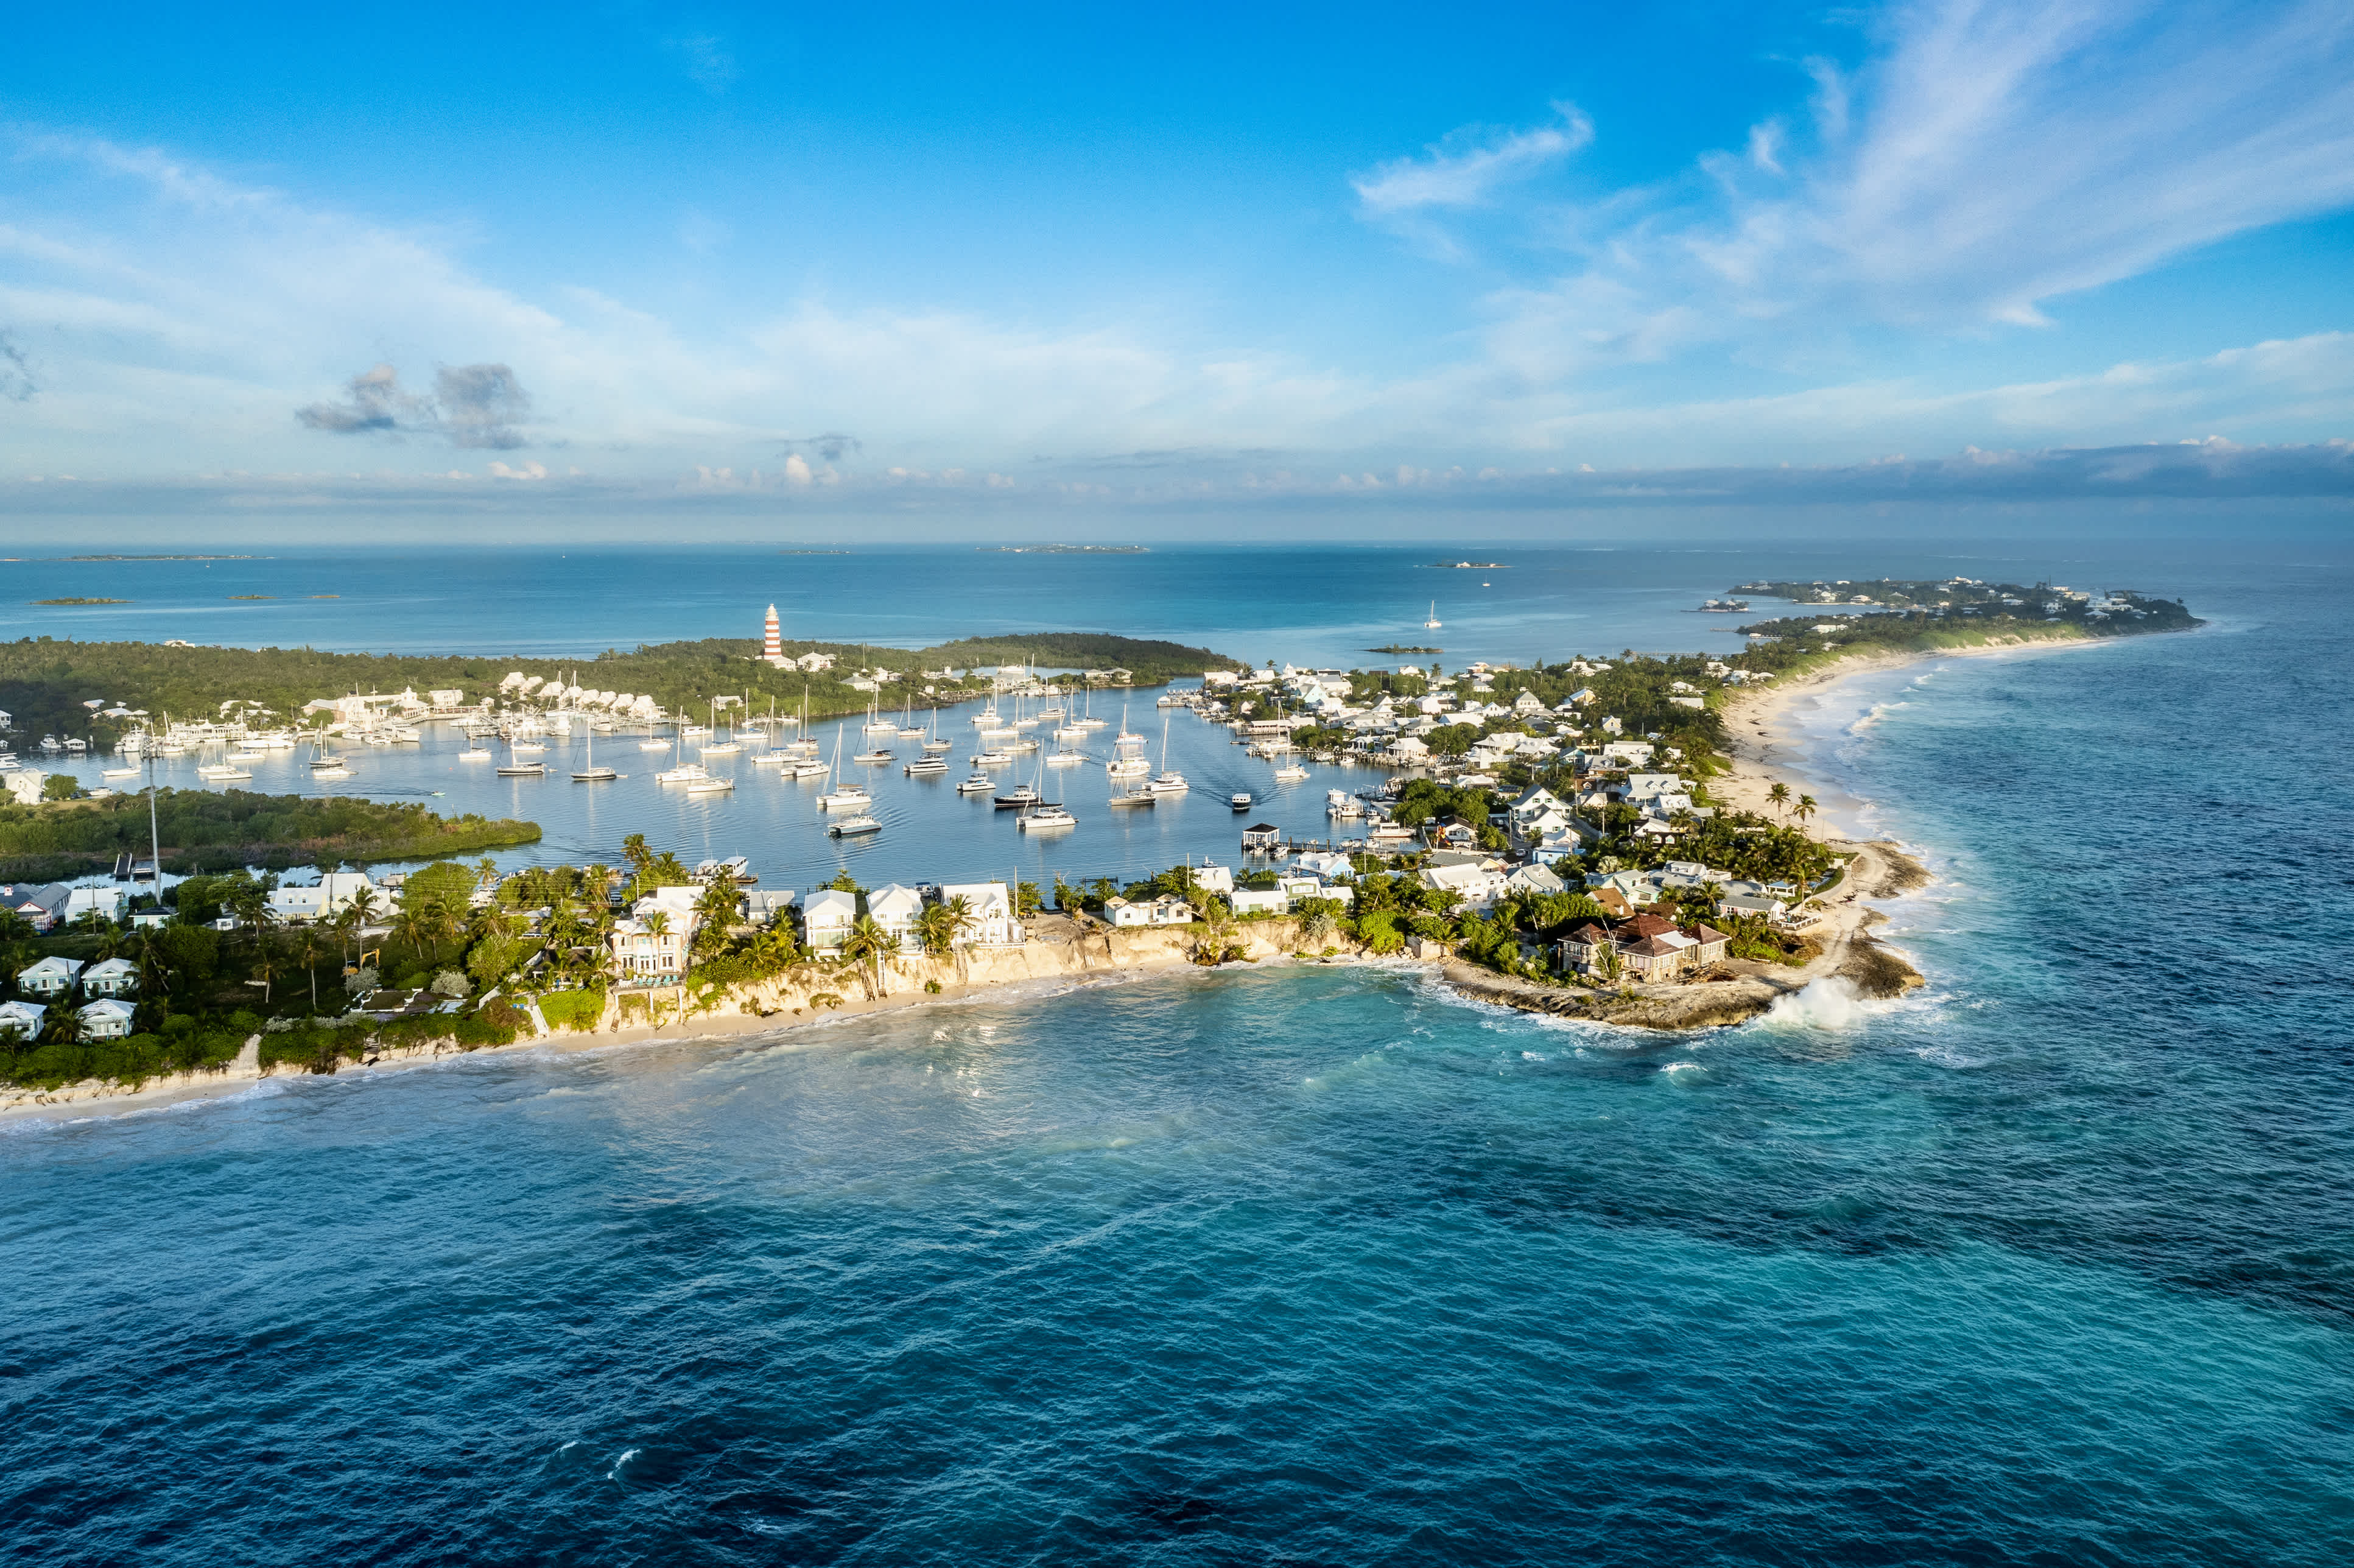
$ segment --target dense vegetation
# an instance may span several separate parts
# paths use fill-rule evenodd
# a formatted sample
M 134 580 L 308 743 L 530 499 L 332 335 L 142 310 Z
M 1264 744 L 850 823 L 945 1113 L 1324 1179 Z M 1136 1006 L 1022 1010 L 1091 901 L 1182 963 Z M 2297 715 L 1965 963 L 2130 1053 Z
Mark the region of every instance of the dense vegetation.
M 427 859 L 538 841 L 540 831 L 535 823 L 473 815 L 445 819 L 415 803 L 388 803 L 343 797 L 311 799 L 246 792 L 159 789 L 154 812 L 166 871 L 176 874 L 243 865 L 288 866 L 323 863 Z M 144 858 L 151 846 L 149 800 L 140 793 L 30 805 L 0 804 L 0 879 L 53 880 L 108 868 L 122 852 Z
M 289 721 L 310 701 L 354 693 L 459 689 L 471 703 L 490 693 L 512 671 L 602 689 L 650 694 L 672 712 L 701 713 L 714 697 L 747 694 L 753 709 L 798 711 L 805 691 L 813 717 L 865 709 L 871 694 L 848 683 L 863 671 L 885 674 L 884 706 L 956 700 L 968 694 L 959 683 L 921 676 L 921 671 L 1023 662 L 1076 669 L 1126 668 L 1139 686 L 1236 664 L 1208 650 L 1097 634 L 1041 633 L 1015 638 L 975 639 L 912 652 L 875 646 L 794 641 L 783 645 L 792 657 L 822 652 L 837 661 L 832 668 L 812 673 L 767 665 L 756 639 L 715 639 L 647 646 L 577 660 L 338 653 L 309 649 L 178 647 L 140 642 L 86 643 L 41 638 L 0 644 L 0 709 L 12 714 L 18 736 L 81 736 L 110 744 L 126 724 L 94 714 L 90 702 L 188 720 L 212 718 L 232 701 L 253 702 Z

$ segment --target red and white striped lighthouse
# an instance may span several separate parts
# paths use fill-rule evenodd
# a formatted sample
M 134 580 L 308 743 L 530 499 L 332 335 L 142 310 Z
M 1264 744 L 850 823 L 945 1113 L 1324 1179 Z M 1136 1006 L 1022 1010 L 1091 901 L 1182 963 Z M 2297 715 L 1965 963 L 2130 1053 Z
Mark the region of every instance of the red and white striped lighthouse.
M 766 614 L 763 658 L 773 664 L 783 662 L 781 645 L 779 619 L 776 607 L 771 603 Z

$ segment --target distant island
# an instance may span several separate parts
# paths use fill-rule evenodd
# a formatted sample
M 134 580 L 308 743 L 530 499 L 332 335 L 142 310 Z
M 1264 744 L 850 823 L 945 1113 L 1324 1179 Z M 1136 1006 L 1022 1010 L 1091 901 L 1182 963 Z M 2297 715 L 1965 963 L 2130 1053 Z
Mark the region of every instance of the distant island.
M 28 602 L 39 606 L 86 606 L 127 604 L 134 601 L 124 599 L 111 598 L 69 597 L 37 599 Z
M 1054 678 L 1073 688 L 1159 686 L 1175 678 L 1247 668 L 1241 662 L 1207 649 L 1093 632 L 1041 631 L 961 640 L 917 649 L 786 640 L 781 667 L 765 662 L 759 638 L 719 638 L 610 650 L 586 659 L 511 655 L 372 655 L 297 648 L 249 649 L 137 641 L 0 641 L 0 705 L 21 732 L 85 735 L 103 748 L 141 722 L 86 709 L 88 700 L 176 717 L 217 713 L 225 701 L 250 704 L 281 716 L 296 715 L 315 699 L 348 693 L 459 691 L 469 703 L 495 694 L 509 673 L 648 696 L 670 713 L 704 713 L 714 697 L 735 696 L 757 711 L 799 712 L 805 699 L 811 720 L 863 712 L 877 696 L 885 709 L 935 706 L 989 694 L 988 679 L 974 683 L 948 673 L 1006 664 L 1076 673 Z
M 111 554 L 95 554 L 50 557 L 47 559 L 62 562 L 120 562 L 253 560 L 273 558 L 245 555 L 160 554 L 153 555 Z
M 263 600 L 274 599 L 276 596 L 261 594 L 241 594 L 228 596 L 231 600 Z
M 1407 654 L 1437 654 L 1445 652 L 1444 648 L 1429 646 L 1391 644 L 1369 649 L 1365 652 L 1394 655 Z
M 1140 545 L 1080 545 L 1055 544 L 1032 546 L 977 546 L 978 553 L 1085 554 L 1117 554 L 1123 555 L 1150 553 L 1148 547 Z
M 1923 649 L 1945 645 L 1956 633 L 1977 641 L 1989 632 L 2035 639 L 2113 636 L 2187 630 L 2204 625 L 2177 599 L 2154 599 L 2123 588 L 2094 593 L 2045 581 L 2031 586 L 1956 577 L 1942 580 L 1894 579 L 1751 582 L 1731 590 L 1818 606 L 1816 613 L 1745 625 L 1735 629 L 1753 640 L 1845 645 L 1869 643 Z

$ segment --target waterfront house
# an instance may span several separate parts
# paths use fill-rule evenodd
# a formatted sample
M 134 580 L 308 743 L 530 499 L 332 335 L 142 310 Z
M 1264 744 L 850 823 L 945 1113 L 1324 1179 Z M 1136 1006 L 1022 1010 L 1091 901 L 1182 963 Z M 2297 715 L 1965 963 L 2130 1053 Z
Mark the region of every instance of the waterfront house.
M 89 967 L 81 975 L 81 984 L 85 993 L 92 997 L 122 997 L 134 994 L 138 989 L 140 977 L 137 967 L 129 960 L 118 957 L 102 960 Z
M 998 946 L 1020 945 L 1025 938 L 1013 905 L 1012 890 L 1002 881 L 973 884 L 947 884 L 938 888 L 939 902 L 946 904 L 960 896 L 966 900 L 971 923 L 957 937 L 959 945 Z
M 1353 877 L 1356 873 L 1349 856 L 1336 852 L 1305 852 L 1295 857 L 1294 863 L 1302 872 L 1326 881 L 1338 877 Z
M 868 914 L 896 942 L 903 952 L 917 951 L 921 945 L 916 930 L 916 922 L 922 910 L 924 900 L 917 889 L 893 883 L 877 889 L 868 895 Z
M 62 885 L 21 884 L 0 885 L 0 906 L 11 908 L 38 932 L 46 932 L 53 928 L 60 920 L 71 890 Z
M 612 971 L 624 984 L 653 985 L 675 983 L 684 973 L 687 937 L 676 925 L 656 936 L 646 921 L 634 916 L 615 922 L 610 937 Z
M 1293 904 L 1309 899 L 1330 899 L 1347 905 L 1353 904 L 1355 888 L 1345 883 L 1335 885 L 1327 883 L 1312 875 L 1289 875 L 1278 877 L 1278 886 Z
M 1725 958 L 1730 938 L 1702 923 L 1680 927 L 1671 920 L 1654 914 L 1638 914 L 1608 927 L 1587 921 L 1557 944 L 1561 968 L 1590 975 L 1607 975 L 1614 955 L 1621 973 L 1629 979 L 1649 981 L 1670 980 L 1710 967 Z
M 69 888 L 61 917 L 69 926 L 89 915 L 111 922 L 120 919 L 125 895 L 122 889 L 111 886 Z
M 745 896 L 747 917 L 754 924 L 764 927 L 773 926 L 777 919 L 790 913 L 799 896 L 792 889 L 753 890 Z
M 1106 916 L 1116 927 L 1169 927 L 1191 924 L 1196 917 L 1195 911 L 1183 900 L 1169 896 L 1152 897 L 1132 900 L 1116 896 L 1106 901 Z
M 811 893 L 802 906 L 803 940 L 811 949 L 833 950 L 841 948 L 856 918 L 856 895 L 838 888 L 823 888 Z
M 72 994 L 85 964 L 80 960 L 50 956 L 42 959 L 16 974 L 16 987 L 22 994 L 53 999 Z
M 36 1038 L 39 1033 L 47 1010 L 45 1006 L 14 1000 L 0 1003 L 0 1035 L 13 1034 L 25 1041 Z
M 268 903 L 273 916 L 282 923 L 310 923 L 333 919 L 366 892 L 378 909 L 385 907 L 385 900 L 373 899 L 378 889 L 364 872 L 324 874 L 318 882 L 305 885 L 281 886 L 270 893 Z
M 1279 887 L 1276 889 L 1261 889 L 1243 888 L 1235 890 L 1229 896 L 1234 912 L 1238 916 L 1259 914 L 1280 916 L 1289 913 L 1289 895 Z
M 1727 894 L 1719 898 L 1719 908 L 1727 915 L 1749 916 L 1774 921 L 1783 921 L 1788 914 L 1788 905 L 1783 900 L 1770 895 Z
M 132 1031 L 134 1011 L 131 1004 L 118 1000 L 102 999 L 89 1003 L 80 1008 L 78 1014 L 85 1037 L 91 1039 L 117 1039 L 126 1037 Z

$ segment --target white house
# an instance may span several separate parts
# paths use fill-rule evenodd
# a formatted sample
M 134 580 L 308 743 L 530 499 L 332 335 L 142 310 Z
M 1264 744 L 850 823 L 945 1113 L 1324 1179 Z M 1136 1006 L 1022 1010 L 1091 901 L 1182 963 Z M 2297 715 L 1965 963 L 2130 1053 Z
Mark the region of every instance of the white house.
M 139 984 L 139 973 L 136 965 L 122 958 L 111 958 L 90 965 L 81 975 L 81 984 L 86 993 L 92 997 L 121 997 L 135 994 Z
M 1426 870 L 1420 874 L 1426 885 L 1437 890 L 1457 894 L 1465 905 L 1483 913 L 1504 890 L 1506 879 L 1502 871 L 1486 863 L 1441 866 Z
M 610 938 L 613 972 L 626 983 L 658 984 L 675 982 L 684 972 L 687 935 L 682 924 L 671 923 L 658 935 L 648 921 L 632 916 L 614 922 Z
M 372 908 L 384 909 L 387 901 L 376 896 L 378 888 L 364 872 L 324 874 L 315 885 L 281 886 L 270 895 L 269 904 L 273 916 L 281 922 L 302 923 L 333 919 L 366 892 L 369 895 Z
M 1205 860 L 1200 866 L 1187 866 L 1195 886 L 1204 892 L 1231 895 L 1235 890 L 1231 868 L 1211 863 Z
M 37 769 L 18 768 L 0 775 L 0 784 L 5 784 L 15 803 L 21 805 L 37 805 L 42 802 L 44 787 L 48 776 Z
M 1293 902 L 1310 899 L 1329 899 L 1346 905 L 1353 904 L 1355 887 L 1345 883 L 1337 885 L 1328 884 L 1312 875 L 1278 876 L 1278 888 Z
M 1549 833 L 1532 848 L 1531 857 L 1535 863 L 1550 866 L 1560 860 L 1575 856 L 1583 853 L 1585 846 L 1583 833 L 1573 825 Z
M 120 888 L 110 886 L 75 887 L 69 890 L 61 918 L 69 925 L 85 915 L 95 914 L 101 918 L 111 922 L 119 919 L 124 900 L 124 892 Z
M 986 946 L 1017 946 L 1026 938 L 1014 913 L 1011 889 L 1002 881 L 975 884 L 950 884 L 940 886 L 939 898 L 944 905 L 960 896 L 966 900 L 972 923 L 958 938 L 959 943 Z
M 1238 916 L 1259 914 L 1281 916 L 1289 912 L 1289 896 L 1283 889 L 1243 889 L 1235 890 L 1229 896 L 1234 912 Z
M 1514 869 L 1505 879 L 1505 887 L 1510 893 L 1552 895 L 1565 893 L 1568 887 L 1559 876 L 1543 864 L 1530 864 Z
M 1296 856 L 1294 863 L 1301 871 L 1328 881 L 1337 877 L 1354 877 L 1355 872 L 1348 854 L 1331 852 L 1306 852 Z
M 75 990 L 84 965 L 82 961 L 51 956 L 40 959 L 16 975 L 16 986 L 25 994 L 55 998 L 69 994 Z
M 88 1003 L 80 1010 L 79 1016 L 87 1037 L 94 1039 L 111 1039 L 125 1037 L 131 1033 L 134 1009 L 129 1003 L 113 999 L 103 999 Z
M 1106 913 L 1114 926 L 1119 927 L 1162 927 L 1190 924 L 1196 917 L 1193 909 L 1182 900 L 1168 896 L 1134 900 L 1115 896 L 1106 901 Z
M 894 939 L 902 951 L 915 952 L 921 945 L 916 932 L 916 922 L 923 907 L 923 895 L 914 888 L 894 883 L 875 890 L 868 895 L 868 913 Z
M 751 891 L 746 895 L 747 916 L 754 923 L 764 927 L 772 925 L 781 916 L 790 914 L 798 900 L 798 893 L 788 889 Z
M 824 888 L 811 893 L 802 906 L 805 943 L 812 948 L 838 949 L 847 938 L 848 933 L 856 917 L 856 899 L 853 894 L 837 888 Z
M 13 1000 L 0 1003 L 0 1035 L 12 1033 L 27 1040 L 35 1038 L 40 1031 L 46 1012 L 45 1006 Z

